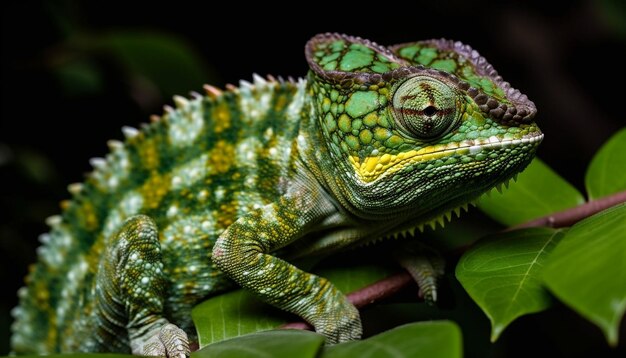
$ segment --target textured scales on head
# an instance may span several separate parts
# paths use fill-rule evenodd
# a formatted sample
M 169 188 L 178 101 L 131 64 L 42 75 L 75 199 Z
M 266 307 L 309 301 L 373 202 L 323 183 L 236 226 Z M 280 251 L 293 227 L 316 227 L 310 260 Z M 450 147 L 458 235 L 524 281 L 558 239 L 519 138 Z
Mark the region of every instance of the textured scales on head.
M 412 210 L 412 216 L 422 211 L 427 217 L 418 216 L 421 224 L 427 223 L 475 198 L 499 183 L 506 181 L 528 164 L 543 136 L 532 120 L 536 113 L 535 105 L 501 78 L 487 61 L 468 46 L 448 40 L 433 40 L 397 45 L 386 48 L 367 40 L 338 34 L 323 34 L 315 37 L 306 46 L 307 59 L 312 70 L 309 76 L 318 118 L 331 155 L 341 169 L 337 174 L 342 176 L 338 191 L 355 213 L 363 217 L 403 215 Z
M 238 283 L 268 303 L 303 317 L 332 343 L 360 338 L 361 326 L 358 311 L 328 280 L 308 273 L 275 256 L 278 249 L 285 258 L 328 253 L 351 247 L 440 225 L 481 194 L 508 181 L 530 162 L 543 136 L 533 121 L 536 106 L 511 86 L 474 50 L 458 42 L 434 40 L 384 47 L 362 38 L 323 33 L 310 40 L 304 50 L 311 69 L 306 79 L 297 80 L 257 76 L 222 90 L 207 84 L 204 95 L 175 96 L 174 107 L 165 106 L 163 116 L 151 116 L 149 124 L 122 128 L 124 141 L 109 140 L 110 154 L 90 161 L 94 169 L 84 182 L 67 186 L 73 198 L 63 203 L 63 215 L 49 217 L 50 233 L 40 236 L 39 260 L 27 278 L 28 287 L 19 290 L 20 306 L 14 310 L 12 346 L 18 352 L 99 351 L 108 350 L 163 355 L 163 348 L 176 355 L 188 354 L 186 333 L 195 338 L 189 311 L 195 304 Z M 434 280 L 425 287 L 434 299 Z

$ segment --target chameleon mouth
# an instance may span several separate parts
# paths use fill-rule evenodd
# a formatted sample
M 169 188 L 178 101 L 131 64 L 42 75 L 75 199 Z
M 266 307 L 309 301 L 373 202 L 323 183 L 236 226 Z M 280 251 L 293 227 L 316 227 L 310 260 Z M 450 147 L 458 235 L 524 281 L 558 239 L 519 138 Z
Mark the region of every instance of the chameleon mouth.
M 370 183 L 385 176 L 394 174 L 409 165 L 431 161 L 444 158 L 457 157 L 461 158 L 480 156 L 483 152 L 487 152 L 491 150 L 522 146 L 536 146 L 543 140 L 543 134 L 539 131 L 527 133 L 519 139 L 501 138 L 496 136 L 492 136 L 486 139 L 465 140 L 458 142 L 453 142 L 445 144 L 439 144 L 396 154 L 384 154 L 381 156 L 372 156 L 361 159 L 356 156 L 350 156 L 350 161 L 358 177 L 362 182 Z

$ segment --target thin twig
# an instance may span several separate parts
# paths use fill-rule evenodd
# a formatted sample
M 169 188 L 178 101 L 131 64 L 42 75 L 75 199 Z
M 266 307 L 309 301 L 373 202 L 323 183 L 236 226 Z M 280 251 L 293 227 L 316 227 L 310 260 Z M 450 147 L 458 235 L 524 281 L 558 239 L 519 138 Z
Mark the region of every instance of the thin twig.
M 362 308 L 393 296 L 399 291 L 410 284 L 414 282 L 412 277 L 405 270 L 396 274 L 387 277 L 368 286 L 362 288 L 347 295 L 348 300 L 358 308 Z
M 545 226 L 557 228 L 570 226 L 583 219 L 593 215 L 603 210 L 621 203 L 626 202 L 626 191 L 622 191 L 599 199 L 590 201 L 575 207 L 539 218 L 508 228 L 507 231 L 524 228 Z

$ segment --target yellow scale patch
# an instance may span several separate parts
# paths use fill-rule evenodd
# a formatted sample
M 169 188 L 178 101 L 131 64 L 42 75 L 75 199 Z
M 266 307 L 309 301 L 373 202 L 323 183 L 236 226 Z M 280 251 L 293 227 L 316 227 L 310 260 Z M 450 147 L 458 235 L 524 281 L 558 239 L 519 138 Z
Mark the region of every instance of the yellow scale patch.
M 143 142 L 139 148 L 139 153 L 143 161 L 142 163 L 145 168 L 149 170 L 153 170 L 159 167 L 160 161 L 158 152 L 157 145 L 154 139 L 146 139 L 144 143 Z
M 98 228 L 98 220 L 95 209 L 94 205 L 90 202 L 84 201 L 81 206 L 81 210 L 83 214 L 80 218 L 84 221 L 84 226 L 87 230 L 92 231 Z
M 216 218 L 216 227 L 221 230 L 224 230 L 234 223 L 237 215 L 237 210 L 238 204 L 235 200 L 233 202 L 221 204 L 219 209 L 218 214 L 214 215 Z
M 456 154 L 466 154 L 470 150 L 465 146 L 461 146 L 457 143 L 453 142 L 448 144 L 443 144 L 425 147 L 418 150 L 412 150 L 393 155 L 388 153 L 378 156 L 373 156 L 367 157 L 362 160 L 357 156 L 350 156 L 349 159 L 360 179 L 364 182 L 372 182 L 384 175 L 389 175 L 399 171 L 408 165 L 421 162 L 434 160 L 450 156 Z
M 139 190 L 139 192 L 144 200 L 143 206 L 147 208 L 154 209 L 158 208 L 162 199 L 170 192 L 171 178 L 169 173 L 163 175 L 153 172 L 149 179 L 145 182 Z
M 216 173 L 223 173 L 227 172 L 234 163 L 235 155 L 235 149 L 233 145 L 223 140 L 219 140 L 211 151 L 209 157 L 208 162 L 209 168 L 213 168 Z
M 219 134 L 230 127 L 231 123 L 231 117 L 230 112 L 228 106 L 225 102 L 220 102 L 215 108 L 213 114 L 213 118 L 215 118 L 214 122 L 213 129 L 216 134 Z

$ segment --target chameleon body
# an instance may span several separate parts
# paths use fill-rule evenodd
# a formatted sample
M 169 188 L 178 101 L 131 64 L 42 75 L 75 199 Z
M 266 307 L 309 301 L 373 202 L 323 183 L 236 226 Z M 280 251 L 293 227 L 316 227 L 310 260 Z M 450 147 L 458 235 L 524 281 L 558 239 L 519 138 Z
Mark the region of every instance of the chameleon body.
M 305 51 L 311 70 L 306 78 L 293 82 L 255 76 L 254 83 L 245 82 L 222 91 L 207 85 L 205 96 L 175 97 L 175 105 L 140 130 L 124 127 L 125 140 L 108 142 L 111 150 L 105 159 L 92 159 L 95 169 L 83 183 L 69 186 L 73 198 L 65 203 L 63 213 L 48 220 L 52 231 L 42 236 L 38 263 L 31 268 L 26 287 L 19 290 L 20 305 L 14 311 L 12 346 L 16 353 L 48 353 L 62 351 L 112 351 L 181 356 L 189 353 L 185 331 L 194 340 L 190 309 L 204 299 L 240 284 L 268 303 L 303 317 L 332 343 L 360 338 L 361 326 L 358 312 L 328 280 L 305 272 L 287 262 L 286 258 L 331 253 L 391 236 L 434 222 L 523 170 L 531 160 L 543 136 L 533 121 L 536 106 L 511 86 L 474 50 L 458 42 L 434 40 L 384 47 L 363 39 L 337 34 L 321 34 L 308 41 Z

